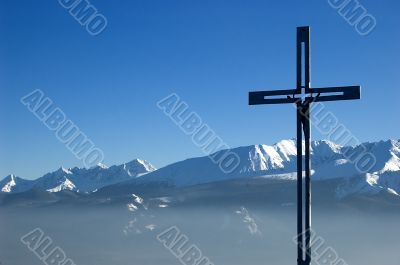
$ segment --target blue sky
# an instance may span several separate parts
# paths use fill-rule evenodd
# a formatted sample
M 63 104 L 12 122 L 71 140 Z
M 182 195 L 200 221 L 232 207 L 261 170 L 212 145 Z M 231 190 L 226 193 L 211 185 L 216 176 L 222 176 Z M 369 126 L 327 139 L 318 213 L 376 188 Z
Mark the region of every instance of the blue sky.
M 361 142 L 399 137 L 400 55 L 399 13 L 400 3 L 396 0 L 377 1 L 363 0 L 359 2 L 377 19 L 377 27 L 367 36 L 360 36 L 325 0 L 291 1 L 223 1 L 219 0 L 187 1 L 164 0 L 146 1 L 136 0 L 106 1 L 94 0 L 90 2 L 107 18 L 108 26 L 99 36 L 92 36 L 55 0 L 37 1 L 2 0 L 0 4 L 0 90 L 0 177 L 13 173 L 26 178 L 35 178 L 62 165 L 66 167 L 83 166 L 81 162 L 20 102 L 20 98 L 35 89 L 41 89 L 105 154 L 104 164 L 119 164 L 137 157 L 147 159 L 157 167 L 190 157 L 204 155 L 157 106 L 155 102 L 175 92 L 231 147 L 262 143 L 269 144 L 295 136 L 295 111 L 290 105 L 249 107 L 247 103 L 247 92 L 253 90 L 295 88 L 295 31 L 297 26 L 311 25 L 312 69 L 312 87 L 362 84 L 362 101 L 327 103 L 328 108 Z M 313 139 L 325 138 L 314 130 Z

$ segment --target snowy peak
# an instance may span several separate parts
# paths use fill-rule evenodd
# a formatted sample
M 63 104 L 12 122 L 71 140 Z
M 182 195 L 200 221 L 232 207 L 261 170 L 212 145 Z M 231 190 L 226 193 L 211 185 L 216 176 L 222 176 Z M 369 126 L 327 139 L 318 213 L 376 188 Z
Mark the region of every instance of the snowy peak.
M 2 185 L 1 191 L 4 192 L 11 192 L 14 186 L 15 187 L 17 184 L 16 177 L 12 174 L 10 175 L 9 175 L 3 179 L 2 183 L 1 187 Z
M 63 181 L 57 186 L 53 188 L 47 190 L 47 191 L 52 192 L 59 192 L 65 190 L 72 190 L 70 191 L 76 190 L 76 186 L 67 178 L 65 177 Z
M 342 146 L 336 144 L 330 141 L 326 140 L 322 140 L 318 141 L 312 141 L 311 144 L 311 148 L 312 152 L 316 152 L 320 155 L 325 156 L 330 156 L 332 155 L 341 153 L 342 147 Z
M 278 153 L 286 159 L 286 161 L 290 161 L 290 158 L 294 156 L 297 156 L 297 145 L 296 140 L 292 140 L 283 140 L 279 142 L 274 145 Z
M 380 173 L 397 171 L 400 169 L 400 165 L 399 161 L 400 155 L 400 140 L 388 140 L 382 141 L 369 143 L 365 143 L 361 145 L 354 147 L 343 147 L 343 153 L 354 153 L 356 154 L 360 152 L 368 153 L 372 155 L 376 161 L 375 162 L 373 167 L 370 172 L 378 172 Z
M 108 166 L 104 165 L 106 164 L 99 163 L 95 166 L 98 168 L 104 169 L 108 169 Z
M 20 192 L 26 191 L 32 187 L 32 181 L 23 179 L 12 174 L 7 176 L 2 180 L 0 182 L 0 186 L 1 192 L 7 193 Z
M 379 153 L 383 153 L 387 159 L 384 164 L 383 168 L 378 172 L 380 173 L 391 172 L 400 171 L 400 140 L 394 141 L 396 140 L 388 140 L 390 141 L 383 142 L 382 145 L 386 147 L 386 149 L 375 146 L 374 150 Z M 387 151 L 388 149 L 388 153 L 386 153 Z
M 232 174 L 247 174 L 280 170 L 282 170 L 288 167 L 291 169 L 296 161 L 295 157 L 297 156 L 297 149 L 295 140 L 283 140 L 273 145 L 261 144 L 235 148 L 230 150 L 232 152 L 236 154 L 240 159 L 240 163 L 237 168 Z M 227 150 L 222 150 L 213 155 L 218 156 L 218 153 L 224 154 Z
M 244 169 L 248 171 L 262 171 L 279 167 L 283 167 L 282 162 L 283 162 L 277 151 L 270 146 L 266 145 L 256 145 L 249 148 L 248 155 L 248 163 L 247 167 L 243 167 L 242 170 Z
M 70 175 L 73 173 L 69 170 L 71 169 L 67 169 L 61 166 L 57 171 L 59 174 L 66 174 Z
M 292 139 L 290 140 L 283 140 L 271 146 L 264 144 L 232 149 L 232 152 L 237 153 L 243 162 L 239 168 L 241 173 L 248 172 L 277 171 L 291 171 L 296 167 L 297 149 L 297 144 L 296 140 Z M 339 157 L 341 153 L 342 147 L 330 141 L 323 140 L 321 141 L 313 141 L 311 144 L 311 155 L 314 164 L 319 164 L 329 160 L 333 160 Z M 303 140 L 302 145 L 303 152 L 304 154 L 305 145 Z
M 125 171 L 126 171 L 129 176 L 134 177 L 142 176 L 142 175 L 156 170 L 157 169 L 148 162 L 145 160 L 135 159 L 131 161 L 122 165 L 121 165 Z

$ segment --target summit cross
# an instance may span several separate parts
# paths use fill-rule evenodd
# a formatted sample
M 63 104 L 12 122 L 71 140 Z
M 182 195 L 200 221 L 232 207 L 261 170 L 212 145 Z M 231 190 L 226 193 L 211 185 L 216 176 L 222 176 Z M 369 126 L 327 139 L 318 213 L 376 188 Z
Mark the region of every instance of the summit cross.
M 291 103 L 296 105 L 297 127 L 297 235 L 297 265 L 310 265 L 311 261 L 311 180 L 310 142 L 311 134 L 310 108 L 312 103 L 317 102 L 328 101 L 351 100 L 360 99 L 360 86 L 333 87 L 319 88 L 311 88 L 310 81 L 310 27 L 297 27 L 297 42 L 296 46 L 297 50 L 296 55 L 297 80 L 295 89 L 249 92 L 249 105 L 278 104 Z M 303 153 L 302 149 L 303 135 L 304 135 L 305 148 L 304 161 L 305 168 L 304 173 L 305 188 L 303 204 Z

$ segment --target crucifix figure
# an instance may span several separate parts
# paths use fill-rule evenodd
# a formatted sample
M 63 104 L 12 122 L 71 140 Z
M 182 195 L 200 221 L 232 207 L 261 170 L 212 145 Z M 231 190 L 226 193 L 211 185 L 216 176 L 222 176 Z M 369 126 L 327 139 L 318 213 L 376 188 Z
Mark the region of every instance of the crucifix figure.
M 249 105 L 276 104 L 290 103 L 296 104 L 297 114 L 297 234 L 297 265 L 309 265 L 311 261 L 311 181 L 310 140 L 311 136 L 310 129 L 310 106 L 314 102 L 360 99 L 360 86 L 313 88 L 310 87 L 310 27 L 297 27 L 297 83 L 295 89 L 249 92 Z M 304 203 L 303 200 L 303 155 L 302 144 L 303 134 L 305 139 L 304 170 Z

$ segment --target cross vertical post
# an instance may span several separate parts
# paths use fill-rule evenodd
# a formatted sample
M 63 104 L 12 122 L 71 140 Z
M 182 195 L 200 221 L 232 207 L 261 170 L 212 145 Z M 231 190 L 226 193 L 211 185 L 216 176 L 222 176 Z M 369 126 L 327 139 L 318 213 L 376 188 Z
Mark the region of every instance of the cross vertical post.
M 311 186 L 310 173 L 311 169 L 310 156 L 310 108 L 311 100 L 304 100 L 303 103 L 301 98 L 296 102 L 297 120 L 297 205 L 297 210 L 298 214 L 297 218 L 297 249 L 298 253 L 297 259 L 299 265 L 309 265 L 311 261 L 311 247 L 310 242 L 311 220 Z M 299 27 L 297 30 L 296 44 L 297 48 L 296 60 L 297 82 L 296 90 L 300 93 L 309 93 L 310 87 L 310 27 Z M 303 134 L 304 136 L 304 168 L 305 173 L 304 198 L 304 204 L 303 201 L 303 174 L 302 165 L 303 163 L 302 144 Z
M 360 99 L 360 86 L 335 87 L 319 88 L 311 88 L 310 59 L 310 27 L 297 27 L 296 50 L 296 89 L 265 91 L 257 91 L 249 93 L 249 105 L 276 104 L 292 103 L 296 105 L 297 141 L 297 265 L 311 265 L 311 163 L 310 151 L 311 147 L 311 104 L 315 102 Z M 303 161 L 304 163 L 304 195 L 303 192 Z M 304 157 L 303 154 L 303 134 L 304 136 Z

